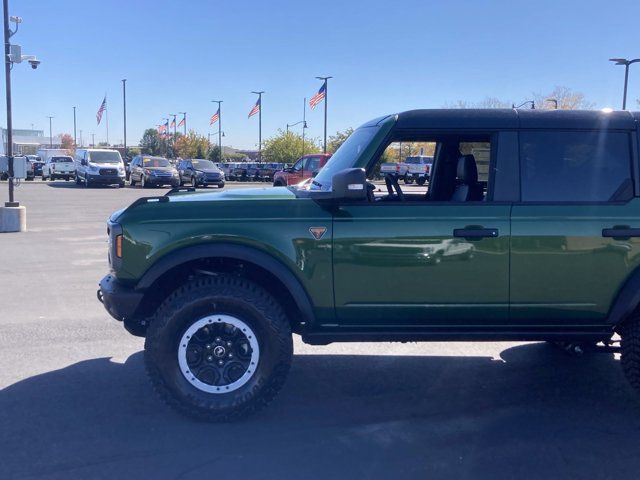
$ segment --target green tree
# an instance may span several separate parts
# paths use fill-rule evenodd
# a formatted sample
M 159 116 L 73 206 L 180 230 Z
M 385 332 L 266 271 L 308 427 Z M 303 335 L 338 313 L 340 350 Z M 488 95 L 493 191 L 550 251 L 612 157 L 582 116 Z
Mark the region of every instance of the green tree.
M 220 152 L 220 148 L 216 145 L 210 148 L 208 153 L 207 158 L 215 162 L 219 162 L 221 161 Z
M 153 155 L 157 155 L 161 154 L 161 148 L 159 135 L 157 129 L 149 128 L 151 129 L 146 129 L 140 142 L 141 152 L 143 154 Z
M 203 158 L 204 154 L 208 146 L 208 141 L 206 137 L 197 134 L 193 131 L 190 131 L 186 136 L 182 135 L 178 137 L 175 143 L 175 154 L 183 158 Z
M 353 128 L 350 127 L 342 131 L 337 131 L 334 135 L 330 136 L 327 147 L 328 153 L 332 154 L 336 152 L 338 148 L 342 145 L 353 132 Z
M 317 144 L 316 140 L 307 138 L 303 140 L 301 135 L 290 131 L 286 132 L 279 130 L 276 135 L 266 140 L 262 152 L 264 160 L 271 162 L 286 163 L 291 163 L 304 154 L 313 153 L 318 153 L 320 150 Z

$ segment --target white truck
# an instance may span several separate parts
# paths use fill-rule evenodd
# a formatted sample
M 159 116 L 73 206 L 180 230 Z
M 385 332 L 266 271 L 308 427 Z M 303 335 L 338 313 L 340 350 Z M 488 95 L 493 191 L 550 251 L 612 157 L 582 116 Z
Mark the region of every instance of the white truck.
M 404 183 L 409 184 L 415 181 L 419 185 L 424 185 L 427 180 L 429 179 L 433 162 L 433 156 L 417 155 L 412 156 L 408 156 L 403 163 L 404 167 L 403 172 L 400 176 L 404 176 Z
M 63 179 L 68 182 L 71 179 L 75 179 L 76 171 L 75 163 L 72 157 L 68 155 L 54 155 L 47 158 L 42 168 L 42 181 L 50 180 Z

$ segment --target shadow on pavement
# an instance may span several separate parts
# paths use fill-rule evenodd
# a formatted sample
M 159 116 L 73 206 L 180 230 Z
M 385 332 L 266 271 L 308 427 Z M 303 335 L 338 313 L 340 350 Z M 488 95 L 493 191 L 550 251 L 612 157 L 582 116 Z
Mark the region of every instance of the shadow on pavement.
M 469 357 L 296 355 L 289 378 L 282 393 L 266 410 L 239 423 L 218 425 L 197 423 L 180 416 L 161 404 L 146 380 L 141 353 L 130 356 L 123 365 L 102 357 L 21 381 L 0 392 L 0 479 L 34 475 L 39 478 L 244 478 L 249 479 L 432 478 L 636 478 L 640 462 L 640 403 L 626 383 L 613 356 L 600 354 L 573 359 L 545 344 L 528 344 L 503 351 L 500 359 Z

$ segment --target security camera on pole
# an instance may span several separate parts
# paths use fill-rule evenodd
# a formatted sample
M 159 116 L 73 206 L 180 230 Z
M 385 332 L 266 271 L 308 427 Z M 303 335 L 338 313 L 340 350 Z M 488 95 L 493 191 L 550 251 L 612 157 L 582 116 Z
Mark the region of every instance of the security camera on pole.
M 3 0 L 4 39 L 5 43 L 5 72 L 7 119 L 7 143 L 6 150 L 9 192 L 9 201 L 5 203 L 4 207 L 0 207 L 0 232 L 9 232 L 26 231 L 26 208 L 14 200 L 14 178 L 15 174 L 13 152 L 12 112 L 11 93 L 11 69 L 13 65 L 27 60 L 34 70 L 39 67 L 40 61 L 34 55 L 22 55 L 21 46 L 10 44 L 10 38 L 18 31 L 19 25 L 22 21 L 21 17 L 9 16 L 8 0 Z M 10 22 L 15 23 L 15 30 L 11 31 Z

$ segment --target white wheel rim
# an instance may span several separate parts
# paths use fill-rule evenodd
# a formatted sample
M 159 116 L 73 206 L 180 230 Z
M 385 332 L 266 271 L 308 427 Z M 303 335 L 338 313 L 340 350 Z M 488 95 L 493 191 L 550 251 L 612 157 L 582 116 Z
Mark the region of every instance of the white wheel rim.
M 180 340 L 178 347 L 178 361 L 182 375 L 189 383 L 199 390 L 207 393 L 218 394 L 223 394 L 232 392 L 240 388 L 248 382 L 252 377 L 257 369 L 260 355 L 259 345 L 255 334 L 251 328 L 243 321 L 235 317 L 228 315 L 221 314 L 207 316 L 196 321 L 187 329 Z M 244 335 L 252 350 L 248 366 L 242 376 L 233 382 L 221 385 L 214 385 L 205 382 L 196 377 L 196 373 L 191 371 L 187 358 L 187 352 L 192 338 L 201 328 L 217 324 L 225 324 L 230 325 L 239 330 Z

